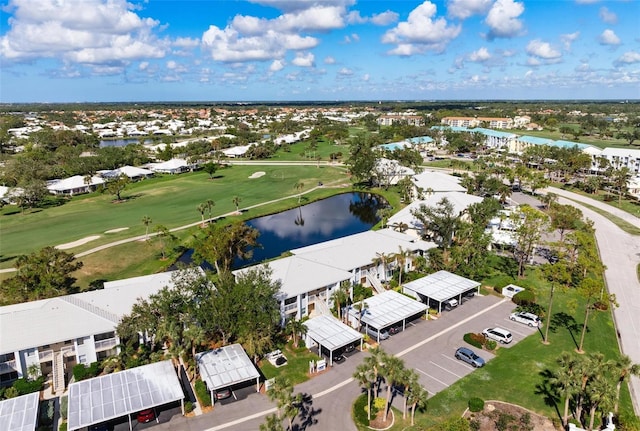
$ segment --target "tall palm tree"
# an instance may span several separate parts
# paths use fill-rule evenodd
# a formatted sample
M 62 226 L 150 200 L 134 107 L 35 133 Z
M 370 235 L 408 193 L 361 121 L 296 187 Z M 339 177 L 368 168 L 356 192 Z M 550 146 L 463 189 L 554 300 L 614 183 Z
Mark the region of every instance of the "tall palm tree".
M 300 181 L 299 181 L 294 184 L 294 187 L 298 193 L 298 204 L 300 204 L 302 195 L 301 193 L 304 188 L 304 183 Z
M 418 383 L 418 376 L 414 369 L 409 368 L 405 368 L 403 372 L 399 378 L 399 383 L 401 383 L 404 389 L 403 392 L 404 396 L 403 407 L 403 419 L 406 419 L 406 416 L 408 404 L 408 396 L 410 388 Z
M 616 387 L 616 396 L 614 408 L 614 412 L 618 413 L 619 402 L 620 394 L 622 383 L 629 379 L 632 376 L 640 376 L 640 364 L 633 364 L 631 360 L 628 355 L 623 355 L 616 361 L 615 365 L 615 369 L 618 374 L 618 381 Z
M 378 396 L 380 384 L 380 379 L 383 365 L 386 359 L 387 354 L 383 350 L 377 347 L 370 350 L 370 356 L 368 356 L 364 359 L 363 364 L 368 369 L 372 370 L 374 379 L 373 378 L 375 388 L 374 397 Z
M 145 240 L 148 240 L 148 234 L 149 226 L 151 225 L 152 221 L 151 217 L 150 217 L 146 215 L 142 217 L 142 222 L 145 227 Z
M 386 283 L 387 277 L 387 266 L 391 257 L 387 254 L 383 252 L 376 252 L 376 257 L 372 259 L 372 263 L 376 266 L 376 270 L 379 265 L 382 265 L 383 269 L 384 280 Z
M 200 203 L 197 207 L 197 210 L 200 212 L 201 216 L 201 225 L 203 226 L 205 225 L 204 220 L 204 214 L 206 210 L 206 206 L 204 203 Z
M 411 385 L 408 392 L 406 395 L 408 399 L 408 402 L 411 406 L 411 424 L 413 427 L 415 414 L 416 407 L 421 409 L 426 408 L 428 400 L 428 393 L 416 380 L 412 386 Z
M 363 296 L 359 296 L 358 298 L 354 298 L 355 303 L 354 301 L 353 307 L 355 308 L 358 313 L 358 330 L 360 330 L 362 326 L 361 322 L 362 320 L 362 316 L 366 311 L 368 309 L 368 305 Z
M 563 415 L 562 421 L 565 428 L 568 424 L 570 400 L 577 391 L 578 387 L 578 382 L 576 372 L 578 361 L 568 353 L 564 352 L 557 360 L 560 369 L 556 371 L 550 381 L 551 384 L 559 389 L 564 395 L 565 399 Z
M 331 296 L 331 298 L 335 305 L 337 311 L 338 319 L 342 321 L 342 304 L 346 305 L 349 299 L 349 281 L 343 281 L 334 291 Z
M 370 368 L 365 361 L 365 362 L 358 365 L 353 376 L 358 382 L 367 392 L 367 416 L 368 420 L 371 420 L 371 394 L 373 386 L 376 381 L 376 376 L 373 368 Z
M 260 425 L 260 431 L 284 431 L 284 427 L 282 425 L 282 421 L 274 414 L 268 415 L 265 419 L 265 423 Z
M 589 420 L 588 431 L 593 431 L 594 422 L 596 410 L 603 412 L 609 409 L 615 402 L 615 389 L 608 376 L 599 373 L 590 381 L 587 387 L 587 394 L 589 406 Z
M 239 213 L 239 205 L 242 200 L 239 196 L 234 196 L 234 199 L 233 197 L 232 202 L 236 208 L 236 212 Z
M 391 390 L 394 385 L 399 382 L 404 371 L 405 367 L 404 362 L 399 358 L 395 356 L 389 355 L 384 362 L 383 375 L 387 385 L 387 391 L 385 409 L 385 415 L 384 413 L 385 421 L 388 416 L 389 408 L 391 400 Z
M 630 180 L 632 175 L 630 169 L 626 167 L 622 167 L 622 168 L 614 171 L 613 174 L 612 181 L 614 185 L 618 190 L 619 202 L 619 206 L 621 205 L 621 201 L 623 193 L 627 190 L 629 180 Z
M 215 204 L 214 200 L 210 199 L 207 199 L 204 203 L 208 211 L 209 219 L 213 218 L 212 217 L 212 209 L 215 205 Z
M 402 286 L 402 275 L 406 266 L 407 262 L 411 255 L 410 250 L 401 248 L 403 247 L 399 245 L 399 252 L 395 254 L 395 258 L 397 263 L 399 267 L 399 280 L 398 284 Z
M 582 415 L 585 403 L 585 399 L 588 393 L 587 388 L 589 384 L 606 364 L 604 356 L 602 353 L 594 353 L 579 361 L 576 365 L 577 376 L 579 379 L 579 385 L 578 396 L 576 402 L 576 406 L 575 419 L 582 423 Z
M 287 403 L 288 399 L 292 396 L 293 390 L 293 386 L 287 378 L 281 377 L 277 377 L 274 379 L 274 383 L 267 393 L 270 400 L 276 402 L 277 408 L 277 415 L 278 419 L 281 419 L 282 409 Z

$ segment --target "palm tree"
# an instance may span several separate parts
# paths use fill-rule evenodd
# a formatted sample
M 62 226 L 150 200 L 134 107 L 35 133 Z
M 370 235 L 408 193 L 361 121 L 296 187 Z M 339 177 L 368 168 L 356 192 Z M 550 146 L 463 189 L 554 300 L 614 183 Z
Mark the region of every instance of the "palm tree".
M 391 400 L 391 390 L 394 385 L 399 381 L 404 371 L 405 367 L 404 362 L 399 358 L 395 356 L 389 355 L 384 363 L 384 371 L 383 376 L 386 382 L 387 386 L 387 391 L 385 409 L 385 415 L 384 413 L 385 421 L 388 416 L 389 408 Z
M 236 208 L 236 212 L 239 213 L 239 205 L 242 200 L 239 196 L 235 196 L 232 200 L 232 201 Z
M 413 427 L 415 414 L 416 407 L 421 409 L 426 408 L 428 400 L 428 393 L 416 380 L 412 386 L 411 385 L 408 392 L 406 395 L 408 399 L 407 401 L 411 406 L 411 424 Z
M 562 419 L 564 428 L 568 425 L 570 400 L 577 391 L 578 385 L 576 370 L 578 362 L 569 353 L 565 352 L 556 360 L 560 367 L 560 369 L 556 371 L 550 381 L 551 384 L 564 393 L 565 401 L 563 415 Z
M 621 169 L 615 170 L 613 174 L 612 181 L 614 185 L 618 190 L 619 200 L 619 206 L 621 205 L 621 201 L 623 193 L 627 191 L 628 183 L 632 175 L 630 170 L 626 167 L 622 167 Z
M 207 199 L 204 203 L 208 211 L 209 219 L 213 218 L 212 217 L 212 209 L 215 205 L 215 202 L 211 199 Z
M 339 286 L 335 289 L 331 296 L 331 298 L 335 305 L 337 311 L 338 319 L 342 321 L 342 305 L 344 304 L 346 305 L 349 299 L 349 281 L 345 280 L 345 281 L 341 282 Z
M 306 326 L 302 321 L 294 318 L 290 318 L 292 319 L 287 320 L 286 327 L 287 331 L 292 334 L 293 346 L 297 348 L 298 346 L 298 336 L 304 336 L 308 330 Z
M 293 386 L 287 378 L 282 377 L 278 377 L 274 379 L 274 383 L 267 393 L 268 396 L 271 401 L 275 401 L 277 406 L 277 416 L 279 420 L 281 417 L 281 408 L 284 407 L 287 402 L 288 398 L 292 396 Z
M 403 404 L 403 419 L 406 419 L 406 416 L 408 404 L 408 397 L 409 389 L 414 385 L 418 384 L 418 375 L 413 369 L 409 368 L 404 368 L 403 372 L 399 378 L 399 382 L 402 384 L 403 388 L 404 399 Z
M 587 393 L 589 405 L 589 422 L 588 431 L 593 430 L 595 416 L 595 412 L 599 410 L 603 412 L 609 409 L 615 402 L 615 390 L 609 378 L 602 374 L 596 374 L 594 378 L 589 383 L 587 387 Z
M 399 245 L 399 252 L 395 254 L 395 258 L 397 263 L 399 267 L 399 279 L 398 284 L 402 286 L 402 275 L 406 266 L 406 264 L 411 254 L 410 250 L 404 249 Z
M 201 226 L 203 226 L 205 225 L 204 220 L 204 214 L 206 210 L 206 205 L 203 203 L 202 203 L 197 206 L 197 210 L 200 212 L 201 216 Z
M 367 312 L 365 311 L 368 309 L 368 305 L 364 299 L 362 295 L 357 298 L 354 298 L 354 302 L 353 306 L 356 310 L 358 313 L 358 330 L 360 330 L 362 325 L 361 326 L 362 315 Z
M 299 181 L 294 184 L 294 187 L 298 193 L 298 204 L 300 204 L 302 195 L 301 192 L 302 191 L 304 187 L 304 183 L 300 181 Z
M 386 283 L 387 275 L 387 265 L 390 259 L 389 255 L 383 252 L 376 252 L 376 257 L 372 259 L 372 263 L 376 266 L 376 268 L 380 265 L 382 265 L 383 269 L 383 274 L 384 280 Z
M 373 372 L 374 382 L 375 388 L 374 397 L 378 397 L 377 396 L 379 392 L 381 371 L 387 355 L 383 350 L 377 347 L 370 350 L 370 356 L 366 357 L 362 363 L 365 367 Z
M 148 234 L 149 226 L 151 225 L 152 221 L 151 217 L 150 217 L 146 215 L 142 217 L 142 222 L 146 229 L 145 232 L 145 240 L 148 240 Z
M 587 387 L 590 381 L 593 380 L 603 367 L 607 366 L 604 359 L 604 355 L 601 353 L 594 353 L 585 358 L 584 358 L 577 363 L 576 371 L 579 378 L 579 387 L 578 396 L 576 402 L 576 407 L 575 418 L 582 423 L 582 412 L 583 412 L 585 396 L 588 394 Z
M 367 414 L 368 420 L 371 420 L 371 394 L 373 385 L 376 381 L 376 377 L 374 369 L 370 368 L 365 361 L 365 362 L 358 365 L 353 376 L 358 382 L 367 392 Z
M 274 414 L 268 415 L 265 419 L 265 423 L 260 425 L 260 431 L 284 431 L 281 420 Z
M 619 402 L 620 394 L 622 383 L 629 379 L 632 376 L 640 376 L 640 364 L 633 364 L 631 360 L 628 355 L 623 355 L 616 361 L 615 365 L 615 369 L 618 374 L 618 381 L 616 387 L 616 396 L 614 408 L 614 412 L 618 413 Z

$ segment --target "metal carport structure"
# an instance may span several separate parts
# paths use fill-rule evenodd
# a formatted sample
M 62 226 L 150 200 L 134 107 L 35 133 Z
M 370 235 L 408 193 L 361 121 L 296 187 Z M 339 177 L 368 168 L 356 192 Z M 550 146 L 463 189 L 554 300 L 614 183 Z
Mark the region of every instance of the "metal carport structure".
M 470 292 L 479 292 L 480 283 L 446 271 L 439 271 L 437 272 L 405 284 L 404 283 L 403 292 L 427 303 L 432 300 L 438 303 L 438 312 L 442 312 L 442 302 L 455 298 L 462 304 L 462 296 Z
M 330 352 L 329 357 L 329 365 L 333 366 L 333 352 L 354 342 L 359 341 L 362 349 L 362 342 L 363 336 L 357 331 L 333 317 L 325 315 L 320 315 L 304 322 L 307 329 L 307 337 L 310 338 L 319 345 L 319 354 L 324 346 Z
M 392 290 L 388 290 L 381 293 L 365 299 L 366 307 L 361 313 L 353 305 L 349 307 L 349 314 L 350 318 L 360 322 L 377 330 L 378 334 L 377 342 L 379 342 L 379 331 L 394 324 L 401 322 L 403 331 L 406 325 L 406 319 L 424 313 L 427 309 L 426 305 L 402 294 Z M 360 319 L 357 314 L 361 314 Z
M 184 414 L 184 394 L 175 370 L 171 361 L 167 360 L 73 383 L 69 386 L 68 405 L 68 430 L 72 431 L 128 415 L 130 431 L 132 428 L 130 414 L 180 400 L 183 414 Z
M 39 405 L 39 392 L 32 393 L 0 401 L 0 430 L 23 431 L 35 431 L 37 426 Z
M 246 353 L 240 344 L 234 344 L 204 352 L 198 353 L 195 358 L 198 366 L 200 375 L 211 394 L 212 402 L 215 403 L 214 391 L 248 381 L 254 379 L 256 380 L 256 391 L 259 392 L 259 381 L 260 375 L 255 366 Z

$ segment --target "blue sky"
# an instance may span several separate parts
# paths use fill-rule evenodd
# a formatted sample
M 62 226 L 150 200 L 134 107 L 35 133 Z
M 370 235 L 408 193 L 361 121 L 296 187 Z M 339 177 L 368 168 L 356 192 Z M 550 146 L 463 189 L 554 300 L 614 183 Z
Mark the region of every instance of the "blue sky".
M 556 0 L 446 0 L 442 1 L 312 0 L 193 0 L 5 0 L 2 4 L 0 26 L 0 102 L 215 101 L 391 100 L 505 99 L 640 99 L 640 1 Z

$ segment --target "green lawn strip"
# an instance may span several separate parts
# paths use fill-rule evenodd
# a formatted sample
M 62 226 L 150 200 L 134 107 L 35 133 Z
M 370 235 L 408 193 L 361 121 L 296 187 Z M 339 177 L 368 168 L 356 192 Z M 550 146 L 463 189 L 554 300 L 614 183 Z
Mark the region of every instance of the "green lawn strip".
M 266 379 L 277 378 L 287 378 L 294 385 L 302 383 L 309 379 L 309 362 L 312 360 L 316 361 L 319 359 L 318 355 L 303 347 L 295 349 L 289 344 L 282 350 L 287 359 L 287 364 L 277 368 L 264 358 L 258 366 Z
M 91 235 L 102 236 L 82 247 L 74 248 L 74 252 L 90 249 L 99 245 L 130 237 L 145 234 L 145 228 L 140 219 L 147 214 L 153 221 L 150 231 L 160 224 L 170 228 L 196 222 L 200 219 L 200 213 L 196 210 L 197 205 L 209 199 L 215 200 L 212 216 L 229 213 L 235 210 L 232 200 L 235 195 L 241 198 L 240 207 L 244 208 L 271 200 L 296 194 L 294 184 L 299 181 L 304 183 L 304 191 L 313 188 L 321 181 L 326 184 L 347 180 L 344 170 L 331 167 L 299 166 L 236 166 L 218 171 L 216 179 L 210 180 L 205 172 L 188 173 L 177 176 L 165 176 L 132 184 L 123 192 L 123 197 L 131 199 L 121 203 L 112 203 L 113 197 L 107 194 L 94 194 L 77 197 L 60 206 L 32 212 L 7 214 L 15 209 L 4 209 L 1 213 L 0 235 L 2 239 L 2 262 L 0 266 L 4 268 L 12 266 L 11 259 L 19 255 L 31 252 L 48 245 L 53 246 L 81 239 Z M 129 227 L 129 230 L 105 235 L 106 230 Z M 263 170 L 265 175 L 259 178 L 249 179 L 250 174 Z
M 575 353 L 580 336 L 584 313 L 584 300 L 574 291 L 561 292 L 557 290 L 554 298 L 553 313 L 556 319 L 566 324 L 552 323 L 549 332 L 549 346 L 542 343 L 542 332 L 535 333 L 509 348 L 499 348 L 496 357 L 483 368 L 475 371 L 430 399 L 427 414 L 416 415 L 416 421 L 426 428 L 449 417 L 460 414 L 466 409 L 469 398 L 477 397 L 487 400 L 501 400 L 517 404 L 551 418 L 558 418 L 556 409 L 545 391 L 544 374 L 557 369 L 556 360 L 563 351 Z M 617 357 L 619 353 L 611 312 L 593 312 L 589 320 L 588 331 L 585 338 L 584 349 L 587 353 L 602 352 L 608 360 Z M 540 282 L 537 294 L 538 302 L 546 307 L 548 300 L 548 287 Z M 630 397 L 623 393 L 621 400 L 621 411 L 632 411 Z M 562 400 L 557 400 L 557 408 L 562 411 Z
M 623 219 L 607 211 L 584 202 L 576 199 L 566 198 L 586 207 L 595 212 L 607 218 L 617 226 L 624 231 L 632 235 L 640 236 L 640 228 L 637 227 Z
M 559 183 L 554 183 L 553 186 L 557 188 L 563 189 L 598 201 L 606 204 L 612 207 L 626 212 L 637 217 L 640 217 L 640 201 L 636 199 L 629 199 L 623 196 L 619 206 L 619 200 L 617 195 L 601 190 L 600 190 L 595 194 L 588 193 L 578 188 L 566 186 L 565 184 Z
M 349 145 L 338 145 L 323 138 L 316 142 L 315 148 L 310 147 L 312 141 L 308 140 L 302 141 L 289 145 L 286 150 L 280 150 L 271 156 L 269 160 L 276 161 L 297 161 L 316 162 L 318 157 L 324 162 L 329 161 L 331 153 L 342 153 L 341 161 L 347 159 L 349 155 Z
M 595 138 L 591 136 L 580 136 L 576 142 L 572 135 L 564 135 L 558 131 L 552 131 L 546 130 L 538 131 L 528 130 L 526 131 L 515 131 L 513 132 L 522 135 L 534 136 L 556 140 L 575 141 L 576 143 L 580 143 L 592 145 L 602 149 L 607 147 L 618 148 L 633 148 L 633 146 L 629 146 L 627 141 L 623 139 L 612 138 L 610 139 Z M 570 127 L 579 128 L 579 125 L 575 124 L 566 124 Z

